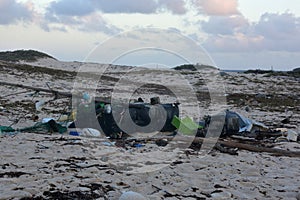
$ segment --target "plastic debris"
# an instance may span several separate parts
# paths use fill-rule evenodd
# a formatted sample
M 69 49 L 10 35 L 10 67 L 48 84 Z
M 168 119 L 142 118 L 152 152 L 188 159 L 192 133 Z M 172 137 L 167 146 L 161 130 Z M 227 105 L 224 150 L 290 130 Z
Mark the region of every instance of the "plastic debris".
M 44 102 L 46 101 L 42 100 L 35 103 L 35 105 L 36 111 L 41 111 L 42 106 L 46 103 Z
M 146 146 L 143 144 L 138 143 L 133 145 L 135 146 L 133 147 L 140 148 Z
M 96 137 L 100 137 L 101 135 L 100 131 L 99 131 L 95 129 L 89 128 L 86 128 L 82 129 L 82 131 L 81 136 Z
M 120 200 L 147 200 L 147 198 L 146 198 L 142 195 L 138 193 L 131 191 L 127 191 L 129 192 L 124 192 L 119 199 Z
M 82 97 L 85 101 L 89 101 L 90 99 L 90 95 L 86 92 L 85 93 L 84 92 Z
M 140 126 L 141 127 L 149 125 L 152 121 L 150 120 L 156 119 L 157 121 L 161 120 L 161 116 L 166 115 L 167 118 L 163 127 L 158 130 L 151 130 L 150 129 L 151 133 L 155 131 L 167 132 L 171 132 L 177 129 L 171 124 L 171 122 L 174 116 L 179 116 L 179 108 L 177 103 L 170 104 L 166 104 L 152 105 L 148 103 L 144 103 L 140 102 L 127 104 L 120 104 L 113 107 L 108 103 L 103 102 L 99 101 L 95 101 L 95 104 L 88 104 L 80 103 L 77 109 L 76 117 L 76 121 L 69 126 L 69 128 L 91 128 L 98 129 L 99 124 L 103 132 L 106 136 L 110 136 L 112 138 L 119 138 L 120 132 L 123 135 L 129 134 L 128 135 L 140 132 L 140 130 L 136 127 Z M 131 119 L 137 126 L 131 128 L 125 132 L 118 126 L 118 124 L 125 123 L 128 118 L 129 115 Z M 118 114 L 116 118 L 113 116 L 113 112 Z M 90 118 L 95 115 L 96 113 L 96 118 Z
M 288 130 L 287 133 L 287 139 L 288 141 L 297 142 L 298 137 L 298 133 L 292 130 Z
M 101 143 L 105 146 L 114 146 L 115 144 L 115 142 L 103 142 Z
M 48 123 L 50 121 L 55 119 L 52 118 L 43 118 L 42 121 L 42 123 Z
M 16 130 L 12 128 L 13 127 L 5 126 L 0 126 L 0 131 L 3 132 L 13 132 Z
M 195 135 L 198 129 L 204 128 L 202 126 L 194 122 L 190 117 L 186 117 L 182 119 L 176 116 L 175 115 L 172 121 L 172 125 L 176 127 L 180 133 L 184 134 L 185 135 Z
M 69 120 L 69 116 L 67 115 L 61 115 L 58 120 L 60 122 L 68 121 Z
M 0 126 L 0 136 L 5 135 L 12 135 L 16 134 L 16 130 L 11 127 L 7 126 Z
M 69 135 L 76 136 L 80 136 L 80 132 L 74 131 L 69 131 Z
M 227 132 L 231 132 L 230 131 L 234 132 L 238 131 L 239 133 L 246 132 L 251 132 L 255 126 L 261 129 L 268 129 L 268 127 L 263 124 L 250 119 L 243 116 L 238 113 L 231 111 L 227 110 L 226 113 L 226 118 L 225 122 L 226 124 L 226 128 Z
M 60 134 L 67 132 L 67 128 L 57 123 L 52 119 L 44 123 L 40 122 L 37 123 L 33 126 L 20 129 L 19 130 L 19 131 L 24 132 L 30 132 L 47 133 L 55 133 L 53 132 L 62 133 Z

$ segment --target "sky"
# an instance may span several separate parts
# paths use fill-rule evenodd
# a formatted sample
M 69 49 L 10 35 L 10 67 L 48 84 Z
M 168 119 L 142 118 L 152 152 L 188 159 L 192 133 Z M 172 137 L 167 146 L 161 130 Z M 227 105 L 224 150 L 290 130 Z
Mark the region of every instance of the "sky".
M 185 63 L 198 63 L 215 65 L 222 69 L 237 69 L 241 70 L 252 69 L 262 69 L 289 70 L 300 66 L 300 7 L 299 0 L 142 0 L 38 0 L 0 0 L 0 51 L 23 49 L 35 49 L 49 54 L 62 61 L 87 61 L 128 65 L 162 65 L 173 67 Z

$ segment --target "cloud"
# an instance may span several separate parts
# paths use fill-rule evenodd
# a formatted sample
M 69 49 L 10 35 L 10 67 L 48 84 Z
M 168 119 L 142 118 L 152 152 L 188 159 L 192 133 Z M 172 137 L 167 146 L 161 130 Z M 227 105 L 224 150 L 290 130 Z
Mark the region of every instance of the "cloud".
M 0 24 L 6 25 L 12 23 L 16 23 L 14 22 L 21 21 L 30 20 L 32 17 L 32 11 L 28 5 L 21 3 L 17 2 L 14 0 L 1 0 L 0 3 Z
M 259 23 L 255 25 L 255 30 L 257 33 L 262 35 L 270 39 L 286 39 L 290 37 L 294 38 L 294 36 L 299 37 L 300 29 L 300 18 L 294 17 L 296 16 L 290 13 L 276 14 L 274 14 L 266 13 L 261 16 Z
M 248 28 L 250 24 L 249 23 L 247 19 L 246 19 L 241 15 L 235 15 L 233 16 L 228 16 L 230 17 L 224 16 L 213 16 L 208 19 L 210 20 L 201 23 L 202 27 L 202 31 L 203 30 L 207 33 L 212 34 L 231 35 L 235 33 L 236 32 L 245 32 Z
M 92 14 L 84 16 L 79 17 L 73 16 L 51 16 L 51 21 L 44 21 L 44 23 L 41 23 L 41 28 L 42 28 L 46 31 L 50 31 L 54 30 L 58 31 L 67 32 L 67 30 L 72 29 L 78 30 L 84 32 L 100 32 L 111 35 L 119 33 L 122 30 L 110 24 L 104 19 L 100 13 L 92 13 Z M 50 19 L 49 16 L 48 19 Z
M 160 0 L 159 2 L 160 6 L 165 7 L 166 9 L 171 11 L 172 13 L 177 14 L 184 14 L 188 11 L 187 10 L 185 6 L 186 5 L 184 1 L 182 0 Z
M 74 25 L 76 26 L 78 30 L 85 32 L 85 31 L 92 32 L 102 32 L 107 34 L 110 35 L 116 34 L 122 31 L 122 30 L 110 24 L 103 18 L 101 14 L 97 13 L 94 13 L 94 14 L 82 17 L 81 19 L 77 21 L 78 22 Z
M 240 33 L 236 33 L 233 35 L 215 35 L 211 36 L 207 39 L 203 45 L 208 51 L 221 52 L 249 52 L 262 49 L 263 37 L 261 36 L 252 36 Z
M 58 15 L 77 16 L 81 16 L 86 15 L 92 13 L 95 9 L 92 3 L 92 1 L 86 0 L 75 0 L 77 1 L 71 0 L 63 0 L 56 2 L 57 1 L 53 1 L 48 8 L 48 12 L 53 13 Z
M 147 3 L 143 3 L 139 0 L 116 0 L 112 1 L 104 0 L 61 0 L 52 2 L 48 8 L 48 12 L 53 13 L 59 15 L 78 16 L 82 16 L 90 14 L 96 11 L 100 11 L 104 13 L 138 13 L 147 14 L 156 13 L 160 11 L 170 11 L 174 14 L 185 14 L 187 11 L 185 7 L 185 0 L 147 0 Z
M 112 13 L 116 14 L 121 13 L 140 13 L 147 14 L 170 11 L 174 14 L 183 14 L 187 11 L 185 7 L 185 0 L 147 0 L 147 4 L 141 4 L 139 0 L 116 0 L 112 1 L 104 0 L 80 0 L 76 1 L 70 0 L 61 0 L 59 1 L 55 1 L 50 4 L 46 10 L 46 14 L 44 16 L 44 22 L 40 24 L 44 30 L 49 31 L 54 30 L 52 29 L 65 31 L 69 28 L 76 29 L 81 31 L 92 32 L 103 32 L 109 34 L 115 34 L 121 31 L 120 29 L 114 26 L 109 24 L 103 17 L 103 13 Z
M 255 33 L 260 35 L 264 37 L 264 47 L 270 50 L 275 50 L 296 51 L 300 51 L 300 37 L 299 39 L 300 31 L 300 17 L 296 17 L 295 15 L 290 13 L 276 14 L 265 13 L 265 14 L 261 16 L 260 20 L 254 27 Z
M 147 0 L 147 4 L 141 4 L 139 0 L 113 0 L 115 1 L 101 0 L 61 0 L 56 2 L 52 2 L 48 8 L 48 12 L 53 13 L 58 15 L 79 16 L 89 15 L 95 11 L 100 11 L 106 13 L 152 13 L 156 12 L 157 4 L 155 0 Z
M 156 1 L 152 0 L 147 0 L 147 3 L 141 3 L 141 1 L 139 0 L 116 0 L 112 1 L 104 0 L 97 0 L 99 1 L 95 1 L 97 5 L 97 6 L 102 12 L 109 13 L 143 13 L 147 14 L 156 12 L 157 6 L 157 5 Z
M 193 0 L 194 5 L 202 12 L 207 15 L 214 15 L 218 16 L 232 15 L 239 14 L 239 12 L 237 8 L 238 7 L 238 3 L 237 0 Z
M 266 13 L 261 16 L 259 21 L 255 23 L 251 23 L 241 16 L 236 18 L 223 16 L 219 18 L 212 17 L 206 22 L 202 22 L 202 29 L 208 34 L 208 38 L 204 44 L 204 45 L 208 50 L 213 51 L 225 52 L 252 51 L 287 51 L 291 52 L 300 51 L 300 18 L 290 13 L 285 13 L 281 14 L 275 13 Z
M 99 1 L 93 0 L 80 0 L 76 1 L 70 0 L 61 0 L 56 2 L 52 2 L 47 9 L 47 11 L 44 16 L 44 20 L 41 24 L 41 28 L 42 28 L 46 31 L 50 31 L 54 30 L 66 32 L 71 29 L 78 30 L 84 32 L 102 32 L 108 34 L 115 34 L 121 31 L 120 29 L 110 24 L 103 18 L 102 14 L 98 10 L 98 6 Z

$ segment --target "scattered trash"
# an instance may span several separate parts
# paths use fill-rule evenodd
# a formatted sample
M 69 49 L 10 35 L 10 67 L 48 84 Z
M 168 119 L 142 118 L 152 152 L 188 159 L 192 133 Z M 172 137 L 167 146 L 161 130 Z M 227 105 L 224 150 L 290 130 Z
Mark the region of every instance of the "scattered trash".
M 168 142 L 168 140 L 166 139 L 159 139 L 155 141 L 156 145 L 160 146 L 164 146 L 162 147 L 167 146 Z
M 68 121 L 69 120 L 69 116 L 67 115 L 61 115 L 57 121 L 61 122 Z
M 289 130 L 286 128 L 277 128 L 274 130 L 279 131 L 283 133 L 287 132 Z
M 76 120 L 68 128 L 89 128 L 98 129 L 100 124 L 100 126 L 106 136 L 113 138 L 119 138 L 119 134 L 122 133 L 123 136 L 133 134 L 140 131 L 133 127 L 128 133 L 124 132 L 117 124 L 126 123 L 123 121 L 130 118 L 138 127 L 146 126 L 154 119 L 161 120 L 161 116 L 166 115 L 167 118 L 163 127 L 159 130 L 149 130 L 149 134 L 155 131 L 168 132 L 172 132 L 176 129 L 171 123 L 174 116 L 179 116 L 179 110 L 178 105 L 180 104 L 174 103 L 166 104 L 152 105 L 148 103 L 139 102 L 127 104 L 119 104 L 112 108 L 111 104 L 99 101 L 95 101 L 95 104 L 83 104 L 79 105 L 76 114 Z M 150 109 L 152 118 L 150 118 Z M 93 110 L 92 106 L 96 106 Z
M 111 105 L 110 104 L 106 104 L 104 107 L 105 114 L 111 114 L 112 110 Z
M 134 147 L 139 148 L 146 146 L 143 144 L 137 143 L 133 145 Z
M 186 117 L 182 119 L 178 119 L 180 118 L 176 116 L 175 115 L 171 123 L 177 128 L 179 132 L 185 135 L 195 135 L 198 129 L 204 128 L 202 126 L 194 122 L 190 117 Z
M 89 128 L 86 128 L 82 129 L 82 131 L 81 136 L 94 137 L 100 137 L 101 135 L 100 131 L 99 131 L 95 129 Z
M 0 136 L 3 135 L 9 134 L 13 134 L 17 131 L 16 130 L 9 126 L 0 126 Z
M 83 99 L 88 102 L 89 100 L 90 102 L 90 98 L 91 99 L 89 94 L 85 92 L 84 94 L 83 92 Z
M 42 121 L 42 123 L 48 123 L 50 121 L 55 119 L 52 118 L 43 118 Z
M 131 191 L 127 191 L 129 192 L 124 192 L 119 199 L 120 200 L 147 200 L 147 198 L 146 198 L 142 195 L 138 193 Z
M 282 120 L 281 123 L 286 124 L 290 123 L 290 120 L 292 116 L 293 115 L 289 116 Z
M 93 137 L 100 137 L 101 135 L 100 131 L 96 130 L 97 129 L 87 128 L 80 129 L 78 128 L 68 128 L 68 131 L 69 135 L 76 136 Z
M 76 136 L 80 136 L 80 132 L 74 131 L 69 131 L 69 135 Z
M 37 122 L 39 120 L 39 116 L 37 115 L 33 115 L 30 117 L 32 121 Z
M 298 137 L 298 133 L 292 130 L 288 130 L 287 133 L 287 139 L 288 141 L 297 142 Z
M 101 143 L 105 146 L 115 146 L 115 142 L 103 142 Z
M 0 131 L 3 132 L 12 132 L 16 130 L 11 127 L 7 126 L 0 126 Z
M 150 104 L 152 105 L 161 104 L 160 102 L 160 98 L 158 97 L 152 97 L 150 100 Z
M 38 100 L 35 104 L 36 111 L 41 111 L 42 106 L 45 104 L 45 101 L 43 100 L 39 101 Z
M 20 129 L 18 129 L 19 131 L 23 132 L 27 132 L 44 133 L 59 133 L 61 134 L 67 132 L 67 128 L 66 127 L 59 124 L 54 121 L 56 120 L 51 119 L 49 120 L 44 120 L 48 122 L 38 122 L 33 126 Z
M 234 135 L 238 135 L 252 137 L 256 137 L 257 133 L 267 131 L 270 129 L 265 125 L 264 124 L 251 119 L 247 118 L 236 112 L 230 111 L 231 110 L 226 110 L 225 115 L 225 119 L 224 126 L 220 137 L 224 137 Z M 202 131 L 198 132 L 197 136 L 205 137 L 207 129 L 211 121 L 212 116 L 205 116 L 203 121 L 202 121 L 198 123 L 205 127 Z
M 255 131 L 262 130 L 266 130 L 269 128 L 263 124 L 250 119 L 243 116 L 238 113 L 231 111 L 227 110 L 226 112 L 225 127 L 226 134 L 230 135 L 231 134 L 241 133 L 245 132 L 250 133 L 254 133 Z
M 278 137 L 273 141 L 277 143 L 282 142 L 288 142 L 288 140 L 286 136 L 282 136 Z
M 134 138 L 130 142 L 130 136 L 140 132 L 137 128 L 133 128 L 126 133 L 118 125 L 124 123 L 124 120 L 130 119 L 139 127 L 146 126 L 155 120 L 160 121 L 162 116 L 166 116 L 164 127 L 159 130 L 151 130 L 144 133 L 146 139 L 149 134 L 157 131 L 177 134 L 178 132 L 185 136 L 196 136 L 196 141 L 200 143 L 207 139 L 205 137 L 212 120 L 216 120 L 221 123 L 222 130 L 221 137 L 234 138 L 234 141 L 218 141 L 214 148 L 221 152 L 233 155 L 237 155 L 240 148 L 259 152 L 263 151 L 277 153 L 283 155 L 294 156 L 298 156 L 296 152 L 289 153 L 272 149 L 262 146 L 257 145 L 257 141 L 266 138 L 268 142 L 297 142 L 299 135 L 297 132 L 284 128 L 270 129 L 263 124 L 255 121 L 233 111 L 227 110 L 221 114 L 222 118 L 214 116 L 205 116 L 202 121 L 196 122 L 189 116 L 182 118 L 179 117 L 179 103 L 173 103 L 161 104 L 159 97 L 154 97 L 150 99 L 150 103 L 146 103 L 140 98 L 132 103 L 111 105 L 110 102 L 98 101 L 94 101 L 88 93 L 83 93 L 77 107 L 71 109 L 61 114 L 57 121 L 50 117 L 44 118 L 33 126 L 15 130 L 15 129 L 9 126 L 0 126 L 0 134 L 13 134 L 21 132 L 52 133 L 67 133 L 73 136 L 98 137 L 106 137 L 111 140 L 118 139 L 122 140 L 109 141 L 101 142 L 102 145 L 111 147 L 136 148 L 140 148 L 145 146 L 149 139 L 142 140 Z M 174 136 L 169 134 L 163 138 L 157 138 L 151 142 L 159 146 L 163 147 L 167 146 Z M 35 103 L 36 111 L 40 111 L 45 102 L 42 100 Z M 31 114 L 26 118 L 30 118 L 35 121 L 39 119 L 37 115 Z M 254 145 L 249 145 L 250 141 L 255 141 Z M 247 136 L 247 144 L 243 143 Z M 247 111 L 250 112 L 250 108 L 245 107 Z M 192 147 L 192 144 L 190 148 L 196 148 L 197 146 Z M 101 133 L 99 130 L 101 126 Z
M 21 132 L 25 132 L 42 133 L 55 133 L 53 132 L 61 133 L 61 134 L 66 132 L 67 130 L 67 128 L 57 123 L 52 119 L 48 120 L 45 120 L 45 122 L 38 122 L 33 126 L 23 128 L 19 129 L 13 129 L 12 127 L 6 126 L 0 126 L 0 132 L 3 133 L 7 133 L 9 134 Z

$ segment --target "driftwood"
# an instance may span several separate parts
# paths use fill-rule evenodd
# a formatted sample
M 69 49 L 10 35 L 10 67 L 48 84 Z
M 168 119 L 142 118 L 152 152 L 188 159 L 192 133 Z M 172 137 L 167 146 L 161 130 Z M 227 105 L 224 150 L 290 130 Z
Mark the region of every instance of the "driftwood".
M 300 157 L 300 151 L 291 151 L 279 149 L 273 148 L 264 147 L 247 144 L 235 142 L 233 141 L 218 141 L 218 143 L 225 145 L 225 146 L 237 148 L 254 152 L 265 152 L 270 153 L 275 156 L 281 156 L 296 157 Z
M 246 150 L 253 152 L 266 152 L 276 156 L 298 157 L 300 157 L 300 151 L 291 151 L 260 146 L 256 145 L 242 143 L 242 141 L 236 142 L 236 141 L 220 139 L 210 138 L 204 138 L 196 137 L 192 140 L 191 138 L 185 137 L 181 137 L 177 136 L 176 139 L 178 141 L 189 142 L 193 141 L 193 143 L 204 143 L 202 142 L 208 143 L 226 146 L 227 147 L 236 148 Z M 144 138 L 130 138 L 126 140 L 129 141 L 143 141 L 145 142 L 150 141 L 154 141 L 164 139 L 168 139 L 166 140 L 171 141 L 175 138 L 171 136 L 162 136 L 164 137 Z
M 265 152 L 273 154 L 271 155 L 279 156 L 298 157 L 300 157 L 300 151 L 290 151 L 279 149 L 271 148 L 267 147 L 263 147 L 255 145 L 241 143 L 241 141 L 239 142 L 232 141 L 219 139 L 216 143 L 221 144 L 228 147 L 237 148 L 254 152 Z M 205 142 L 203 141 L 210 142 L 209 139 L 199 138 L 195 138 L 194 141 L 195 142 Z
M 0 81 L 0 85 L 3 85 L 17 87 L 31 90 L 44 92 L 48 93 L 52 93 L 56 97 L 60 96 L 72 98 L 81 98 L 81 96 L 79 95 L 73 94 L 70 92 L 65 92 L 52 89 L 47 85 L 47 86 L 49 89 L 37 87 L 30 86 L 14 83 L 12 83 Z M 95 97 L 95 100 L 98 101 L 109 103 L 110 102 L 109 98 L 99 97 Z
M 10 94 L 3 96 L 0 97 L 3 98 L 16 95 L 26 93 L 28 92 L 28 90 L 24 90 L 26 91 L 23 91 L 15 93 Z
M 10 86 L 23 88 L 32 90 L 37 91 L 39 91 L 49 93 L 53 93 L 54 95 L 58 95 L 68 97 L 72 97 L 72 93 L 59 91 L 51 89 L 47 89 L 43 88 L 35 87 L 19 84 L 6 82 L 0 81 L 0 85 L 5 85 Z

